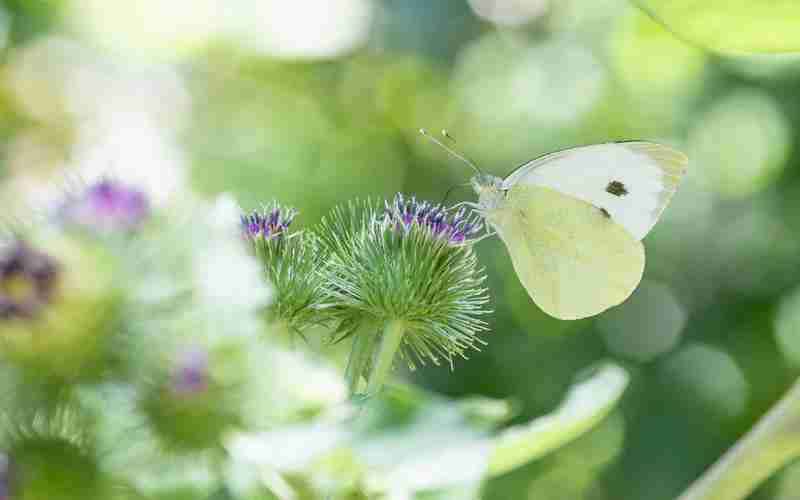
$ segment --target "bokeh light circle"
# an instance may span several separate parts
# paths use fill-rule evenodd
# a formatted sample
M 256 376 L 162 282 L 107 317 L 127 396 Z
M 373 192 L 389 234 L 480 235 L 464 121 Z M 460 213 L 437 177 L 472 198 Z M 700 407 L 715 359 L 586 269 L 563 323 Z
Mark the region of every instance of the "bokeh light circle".
M 126 3 L 124 8 L 118 3 L 105 0 L 73 0 L 68 2 L 66 11 L 68 21 L 77 31 L 98 44 L 116 51 L 159 58 L 169 58 L 186 54 L 207 43 L 211 39 L 220 35 L 225 27 L 224 5 L 218 0 L 138 0 Z
M 369 33 L 373 17 L 373 3 L 369 0 L 263 0 L 252 2 L 252 15 L 238 17 L 234 36 L 238 37 L 243 45 L 261 53 L 280 58 L 311 59 L 335 57 L 351 51 L 365 42 Z
M 793 291 L 781 300 L 778 308 L 775 320 L 775 334 L 777 343 L 785 357 L 794 365 L 800 366 L 800 288 Z
M 576 119 L 590 110 L 601 96 L 605 82 L 605 70 L 590 50 L 580 45 L 569 42 L 556 41 L 533 45 L 519 45 L 513 41 L 489 35 L 467 49 L 456 70 L 456 81 L 459 86 L 458 94 L 467 111 L 487 124 L 495 123 L 522 118 L 548 125 L 562 125 Z
M 621 80 L 638 92 L 649 94 L 677 93 L 688 89 L 704 68 L 706 59 L 703 52 L 678 40 L 660 25 L 642 13 L 633 10 L 619 24 L 616 32 L 611 40 L 612 62 Z
M 689 134 L 689 154 L 694 168 L 698 169 L 699 178 L 711 190 L 726 198 L 741 198 L 757 193 L 769 185 L 780 175 L 789 155 L 791 138 L 790 125 L 779 106 L 771 96 L 755 90 L 740 89 L 714 103 L 695 123 Z
M 608 311 L 598 319 L 597 326 L 601 332 L 609 350 L 617 355 L 643 362 L 648 361 L 674 348 L 680 340 L 681 334 L 688 316 L 669 288 L 661 284 L 647 281 L 643 283 L 625 303 Z
M 488 21 L 499 25 L 512 26 L 518 26 L 531 22 L 546 13 L 548 6 L 548 0 L 467 0 L 470 6 L 477 16 Z
M 73 0 L 68 3 L 67 16 L 75 30 L 100 45 L 117 51 L 149 58 L 164 59 L 184 58 L 217 41 L 226 41 L 275 57 L 300 59 L 334 57 L 352 50 L 365 41 L 370 31 L 374 4 L 369 0 L 242 0 L 234 2 L 223 0 L 172 0 L 165 2 L 158 0 L 138 0 L 121 9 L 118 4 L 104 0 Z
M 677 392 L 685 394 L 686 402 L 698 403 L 709 412 L 727 418 L 737 417 L 745 411 L 749 400 L 749 385 L 741 369 L 728 353 L 699 343 L 688 345 L 666 359 L 661 367 L 661 371 L 667 381 Z

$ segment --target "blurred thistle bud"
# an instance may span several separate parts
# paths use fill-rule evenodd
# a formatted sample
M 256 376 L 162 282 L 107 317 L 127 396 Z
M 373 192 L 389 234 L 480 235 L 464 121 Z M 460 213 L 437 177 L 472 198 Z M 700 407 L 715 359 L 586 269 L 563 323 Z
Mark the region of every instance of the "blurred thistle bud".
M 7 411 L 3 413 L 1 445 L 7 453 L 0 455 L 0 499 L 17 499 L 88 500 L 108 498 L 113 488 L 111 480 L 102 473 L 96 451 L 88 433 L 91 427 L 89 419 L 75 408 L 60 406 L 49 410 L 25 411 Z
M 173 370 L 172 379 L 172 390 L 174 394 L 188 396 L 201 393 L 208 389 L 209 383 L 209 358 L 208 353 L 205 349 L 199 348 L 192 348 L 183 351 Z
M 51 301 L 58 281 L 59 267 L 55 260 L 43 253 L 35 250 L 21 240 L 16 240 L 8 248 L 0 249 L 0 321 L 6 321 L 16 318 L 32 318 L 45 306 Z
M 324 297 L 324 287 L 323 276 L 319 271 L 324 261 L 324 256 L 317 237 L 309 232 L 290 232 L 290 226 L 298 213 L 295 209 L 281 206 L 274 202 L 260 211 L 242 217 L 242 229 L 264 271 L 264 276 L 274 289 L 273 302 L 267 307 L 268 319 L 286 328 L 292 333 L 302 334 L 303 329 L 321 322 L 318 309 Z
M 113 358 L 114 345 L 110 342 L 117 331 L 122 293 L 115 279 L 115 259 L 98 244 L 49 233 L 35 239 L 35 243 L 19 239 L 0 244 L 0 359 L 18 367 L 34 378 L 75 381 L 107 372 L 109 360 Z
M 61 208 L 60 218 L 67 223 L 86 228 L 100 233 L 132 231 L 140 227 L 150 214 L 150 207 L 146 195 L 140 191 L 109 179 L 104 179 L 88 187 L 76 197 L 72 198 L 65 202 Z
M 337 209 L 323 221 L 319 234 L 328 255 L 325 268 L 327 297 L 326 311 L 339 321 L 335 341 L 352 337 L 353 345 L 348 364 L 347 376 L 352 394 L 372 395 L 380 389 L 391 369 L 396 353 L 412 368 L 429 361 L 437 364 L 443 359 L 452 367 L 456 357 L 466 358 L 466 352 L 485 343 L 477 336 L 487 328 L 481 316 L 486 314 L 487 292 L 483 285 L 484 277 L 470 245 L 481 228 L 480 220 L 461 211 L 454 213 L 444 207 L 398 195 L 392 202 L 386 203 L 382 214 L 371 202 L 356 202 Z M 366 388 L 361 389 L 362 378 L 366 379 Z
M 165 448 L 177 452 L 192 452 L 215 448 L 219 445 L 225 432 L 239 425 L 241 421 L 241 388 L 244 372 L 236 368 L 244 362 L 246 344 L 236 345 L 230 344 L 213 350 L 197 345 L 190 345 L 178 348 L 164 369 L 161 376 L 157 375 L 145 388 L 141 406 L 157 437 Z

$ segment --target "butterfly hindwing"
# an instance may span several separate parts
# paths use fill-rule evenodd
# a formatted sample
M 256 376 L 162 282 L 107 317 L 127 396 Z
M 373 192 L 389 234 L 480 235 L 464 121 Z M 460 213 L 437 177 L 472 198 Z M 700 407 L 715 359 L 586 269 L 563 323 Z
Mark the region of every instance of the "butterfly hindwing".
M 508 190 L 505 203 L 500 207 L 485 212 L 486 220 L 495 227 L 508 249 L 516 272 L 520 280 L 538 306 L 548 314 L 561 319 L 578 319 L 598 314 L 624 301 L 633 291 L 641 280 L 645 262 L 643 244 L 600 209 L 592 204 L 549 188 L 522 184 Z
M 652 229 L 674 193 L 686 169 L 687 159 L 685 155 L 667 146 L 643 141 L 600 144 L 574 148 L 545 155 L 522 166 L 503 181 L 503 189 L 510 189 L 517 185 L 544 186 L 577 198 L 605 211 L 611 219 L 625 228 L 635 239 L 640 240 Z

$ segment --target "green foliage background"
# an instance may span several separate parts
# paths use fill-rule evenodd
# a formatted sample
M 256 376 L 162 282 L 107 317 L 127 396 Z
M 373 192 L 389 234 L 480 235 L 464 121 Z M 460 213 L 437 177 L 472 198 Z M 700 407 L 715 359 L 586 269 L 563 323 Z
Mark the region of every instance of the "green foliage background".
M 561 323 L 538 312 L 516 279 L 502 244 L 495 238 L 478 244 L 478 257 L 487 270 L 493 310 L 488 346 L 452 371 L 434 367 L 403 374 L 414 382 L 450 396 L 481 395 L 517 400 L 519 423 L 555 409 L 577 372 L 599 359 L 612 358 L 629 369 L 634 379 L 618 410 L 594 431 L 552 455 L 490 482 L 486 499 L 666 499 L 673 498 L 753 424 L 800 373 L 800 173 L 800 55 L 728 55 L 703 50 L 703 40 L 684 41 L 679 25 L 670 30 L 622 0 L 562 0 L 543 3 L 543 11 L 517 26 L 496 25 L 477 15 L 464 0 L 387 0 L 370 3 L 370 30 L 362 41 L 332 55 L 282 54 L 256 49 L 236 37 L 214 35 L 182 39 L 180 23 L 168 35 L 148 28 L 162 12 L 158 4 L 127 13 L 124 2 L 6 1 L 2 9 L 0 126 L 3 207 L 31 204 L 28 187 L 63 184 L 62 166 L 81 159 L 75 148 L 84 114 L 73 102 L 102 102 L 102 87 L 83 87 L 74 73 L 85 66 L 98 73 L 169 71 L 182 91 L 155 98 L 185 167 L 187 188 L 208 195 L 229 191 L 248 210 L 273 198 L 300 208 L 299 224 L 314 224 L 332 207 L 354 197 L 388 197 L 399 190 L 438 202 L 449 188 L 469 180 L 470 172 L 417 135 L 417 128 L 448 129 L 464 150 L 487 170 L 500 176 L 543 152 L 578 144 L 636 138 L 665 141 L 690 154 L 690 174 L 662 221 L 646 240 L 648 263 L 643 286 L 629 303 L 594 320 Z M 800 498 L 800 463 L 781 472 L 751 496 L 758 500 Z M 112 170 L 126 149 L 122 148 L 103 158 Z M 454 191 L 451 201 L 473 199 L 467 188 Z M 193 2 L 177 2 L 191 11 Z

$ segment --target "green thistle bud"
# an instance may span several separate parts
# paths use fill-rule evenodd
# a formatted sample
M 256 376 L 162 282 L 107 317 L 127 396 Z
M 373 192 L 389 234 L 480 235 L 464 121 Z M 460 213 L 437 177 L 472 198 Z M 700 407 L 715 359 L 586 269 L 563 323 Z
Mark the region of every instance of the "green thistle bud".
M 28 412 L 4 413 L 1 420 L 3 433 L 0 439 L 0 449 L 4 450 L 3 458 L 4 478 L 0 478 L 5 483 L 0 486 L 0 493 L 5 486 L 6 495 L 0 498 L 20 498 L 64 500 L 88 500 L 109 498 L 112 483 L 100 469 L 96 452 L 87 432 L 91 425 L 73 409 L 62 407 L 51 412 Z
M 21 240 L 13 240 L 0 245 L 0 358 L 23 369 L 32 376 L 67 381 L 96 377 L 107 370 L 112 339 L 117 330 L 121 301 L 121 291 L 115 284 L 115 260 L 101 246 L 56 234 L 46 234 L 33 245 Z
M 356 202 L 335 210 L 322 224 L 320 237 L 329 256 L 326 268 L 328 283 L 328 312 L 340 322 L 335 340 L 353 337 L 353 344 L 347 374 L 352 393 L 361 393 L 359 386 L 362 376 L 367 380 L 366 395 L 374 394 L 383 385 L 397 352 L 412 369 L 431 360 L 435 365 L 444 359 L 452 368 L 455 358 L 465 358 L 468 350 L 477 348 L 484 342 L 477 336 L 487 328 L 481 316 L 486 314 L 487 292 L 483 286 L 484 278 L 470 244 L 480 229 L 480 221 L 462 211 L 452 214 L 442 206 L 404 198 L 400 194 L 390 203 L 386 203 L 383 214 L 370 202 Z
M 250 243 L 264 270 L 265 276 L 274 289 L 273 301 L 267 309 L 269 320 L 284 325 L 290 332 L 302 335 L 303 330 L 318 323 L 320 318 L 318 309 L 324 296 L 323 276 L 318 272 L 325 260 L 317 239 L 313 233 L 290 233 L 290 226 L 297 213 L 294 209 L 281 206 L 274 202 L 270 205 L 241 218 L 243 234 Z

